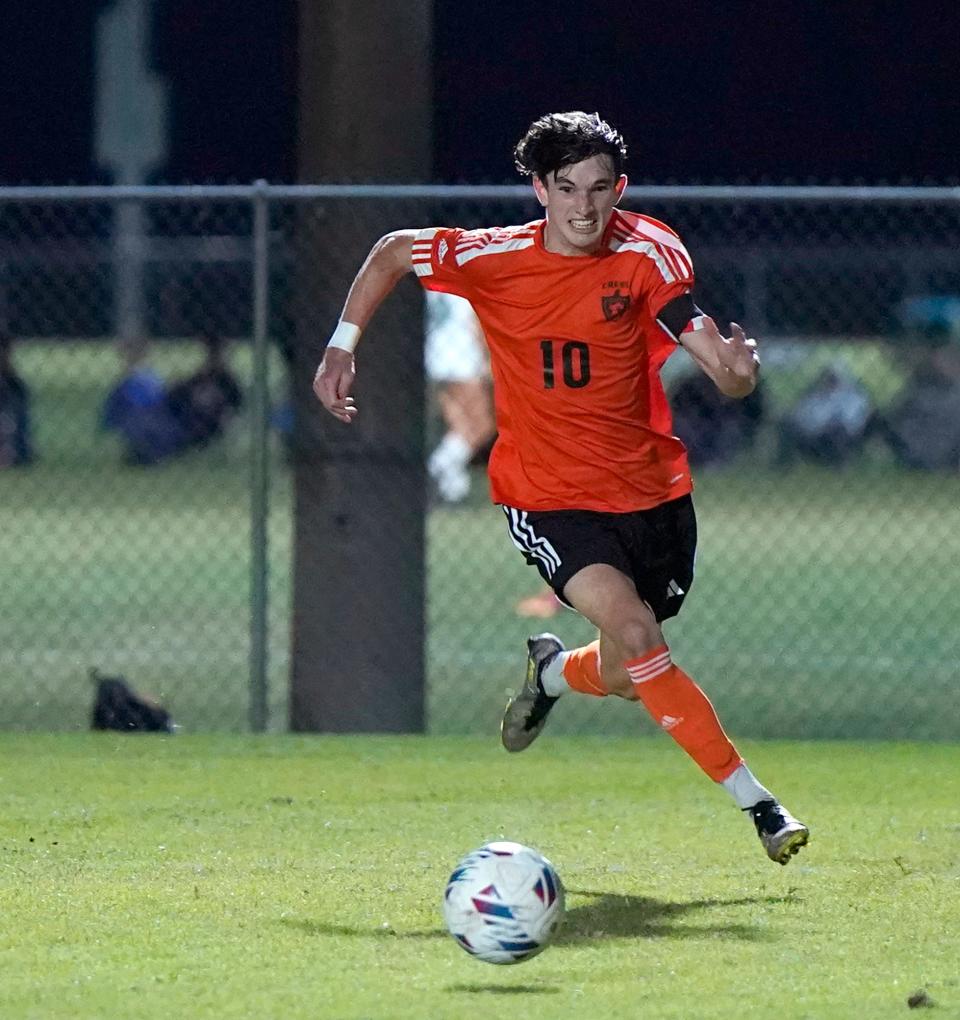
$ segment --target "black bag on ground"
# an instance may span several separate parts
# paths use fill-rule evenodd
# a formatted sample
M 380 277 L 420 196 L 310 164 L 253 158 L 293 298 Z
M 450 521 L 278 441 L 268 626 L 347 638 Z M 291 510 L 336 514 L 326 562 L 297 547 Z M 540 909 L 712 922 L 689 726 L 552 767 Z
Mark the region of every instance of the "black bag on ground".
M 93 730 L 115 730 L 123 732 L 175 732 L 176 727 L 166 709 L 153 699 L 135 691 L 122 676 L 110 677 L 104 676 L 96 669 L 91 669 L 90 676 L 96 688 L 91 724 Z

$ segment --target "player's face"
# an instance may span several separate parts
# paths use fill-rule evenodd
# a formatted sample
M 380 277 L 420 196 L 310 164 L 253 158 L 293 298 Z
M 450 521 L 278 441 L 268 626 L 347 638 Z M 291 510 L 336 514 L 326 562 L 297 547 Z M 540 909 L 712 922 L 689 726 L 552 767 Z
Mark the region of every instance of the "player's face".
M 548 251 L 566 255 L 579 256 L 593 254 L 598 250 L 607 224 L 627 182 L 626 176 L 616 177 L 609 156 L 596 155 L 581 162 L 564 167 L 553 174 L 548 174 L 546 182 L 534 177 L 534 186 L 538 199 L 546 210 L 545 245 Z

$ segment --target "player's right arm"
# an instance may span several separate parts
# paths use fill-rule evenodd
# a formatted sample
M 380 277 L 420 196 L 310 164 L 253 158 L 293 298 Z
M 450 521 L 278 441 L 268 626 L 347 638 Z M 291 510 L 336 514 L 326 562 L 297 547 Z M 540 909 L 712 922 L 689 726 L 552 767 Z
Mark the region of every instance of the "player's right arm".
M 314 392 L 325 408 L 339 420 L 349 424 L 358 410 L 350 393 L 355 376 L 354 352 L 362 332 L 378 308 L 404 275 L 412 270 L 411 252 L 417 230 L 399 230 L 384 235 L 374 245 L 351 284 L 338 324 L 328 344 L 313 383 Z

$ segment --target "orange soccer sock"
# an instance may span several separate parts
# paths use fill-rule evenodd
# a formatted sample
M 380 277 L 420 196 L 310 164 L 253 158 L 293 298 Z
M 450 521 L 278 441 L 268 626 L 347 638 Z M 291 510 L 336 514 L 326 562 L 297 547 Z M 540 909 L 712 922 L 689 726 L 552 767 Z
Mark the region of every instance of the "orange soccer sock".
M 588 695 L 604 697 L 608 694 L 601 682 L 599 640 L 595 640 L 588 645 L 570 650 L 564 653 L 564 661 L 562 669 L 563 677 L 571 689 Z
M 742 764 L 742 759 L 724 731 L 711 703 L 699 686 L 672 662 L 667 645 L 662 645 L 645 655 L 625 663 L 637 695 L 653 718 L 714 782 L 723 782 Z

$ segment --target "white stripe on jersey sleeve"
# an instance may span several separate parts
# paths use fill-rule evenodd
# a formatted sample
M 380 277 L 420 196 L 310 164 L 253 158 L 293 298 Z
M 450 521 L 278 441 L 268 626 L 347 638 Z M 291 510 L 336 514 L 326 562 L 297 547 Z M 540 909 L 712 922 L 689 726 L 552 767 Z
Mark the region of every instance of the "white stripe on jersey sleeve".
M 420 230 L 416 235 L 411 248 L 411 261 L 414 271 L 419 278 L 433 275 L 432 258 L 433 240 L 440 228 L 431 227 Z
M 669 249 L 680 266 L 682 278 L 693 280 L 693 270 L 692 261 L 689 255 L 683 247 Z
M 666 246 L 683 252 L 689 261 L 689 255 L 681 241 L 675 234 L 645 220 L 641 219 L 634 223 L 629 221 L 625 224 L 632 233 L 638 233 Z
M 676 277 L 681 280 L 689 278 L 685 262 L 680 257 L 679 252 L 664 245 L 658 244 L 657 246 L 658 250 L 664 257 L 670 266 Z
M 624 245 L 640 243 L 647 237 L 663 249 L 663 253 L 670 258 L 672 270 L 680 280 L 693 280 L 693 261 L 684 245 L 676 235 L 665 229 L 642 219 L 633 222 L 621 214 L 614 227 L 614 238 L 610 244 L 612 250 L 622 250 Z
M 674 274 L 656 245 L 650 241 L 642 241 L 634 240 L 623 242 L 616 238 L 612 238 L 609 247 L 616 252 L 633 251 L 643 254 L 650 258 L 658 268 L 664 281 L 668 283 L 676 282 L 677 278 Z
M 520 237 L 475 248 L 457 251 L 455 257 L 457 264 L 461 266 L 475 258 L 481 256 L 525 249 L 535 244 L 535 239 L 531 237 Z

